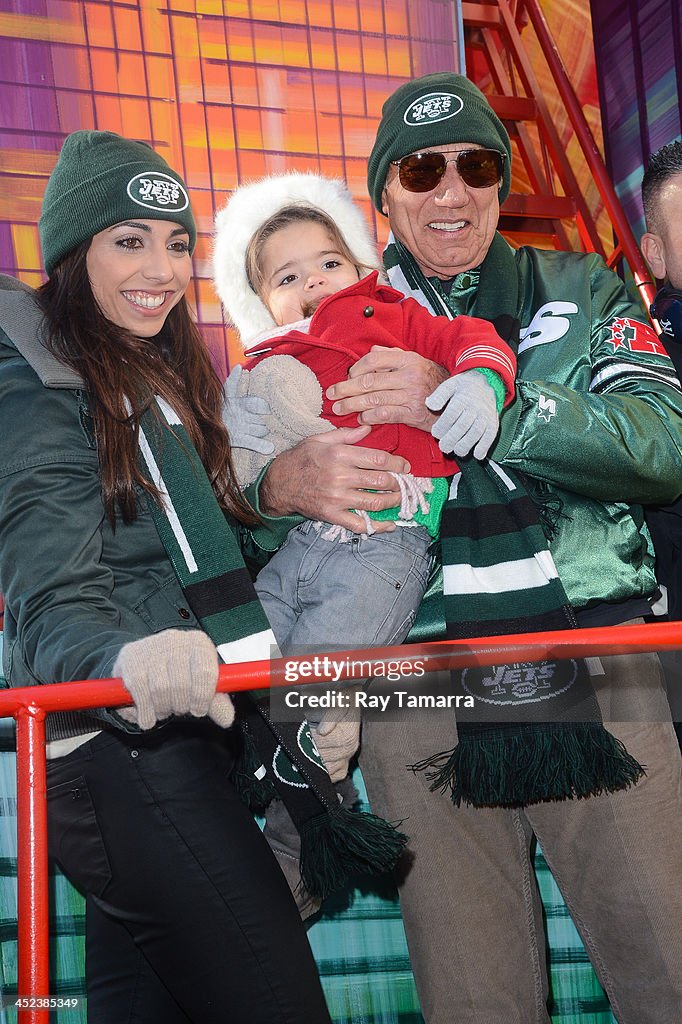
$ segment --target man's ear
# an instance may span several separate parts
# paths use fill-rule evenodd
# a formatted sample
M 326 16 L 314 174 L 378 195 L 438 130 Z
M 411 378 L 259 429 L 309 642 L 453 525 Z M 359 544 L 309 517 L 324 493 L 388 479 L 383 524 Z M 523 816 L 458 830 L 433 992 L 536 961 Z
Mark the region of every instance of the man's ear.
M 389 213 L 387 195 L 387 190 L 384 185 L 382 192 L 382 211 L 384 215 L 388 216 Z
M 663 241 L 657 234 L 650 232 L 646 232 L 641 238 L 640 243 L 640 247 L 645 258 L 651 270 L 656 278 L 660 280 L 664 279 L 666 275 L 665 247 Z

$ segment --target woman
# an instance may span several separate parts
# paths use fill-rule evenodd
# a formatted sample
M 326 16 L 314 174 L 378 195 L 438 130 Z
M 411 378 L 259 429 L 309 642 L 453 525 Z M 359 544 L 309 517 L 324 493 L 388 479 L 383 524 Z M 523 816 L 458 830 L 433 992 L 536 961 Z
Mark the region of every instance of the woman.
M 150 147 L 107 132 L 80 131 L 67 138 L 45 193 L 39 230 L 49 281 L 35 294 L 6 278 L 0 306 L 0 435 L 0 566 L 5 601 L 5 669 L 10 686 L 121 675 L 135 702 L 129 709 L 53 715 L 48 724 L 49 848 L 72 881 L 87 894 L 88 1020 L 95 1022 L 279 1022 L 329 1022 L 313 959 L 286 881 L 247 808 L 228 779 L 233 766 L 232 701 L 217 692 L 217 650 L 191 611 L 158 530 L 162 483 L 138 467 L 138 444 L 145 436 L 139 421 L 160 423 L 159 408 L 173 409 L 200 458 L 222 512 L 245 522 L 253 518 L 233 480 L 228 437 L 219 418 L 223 392 L 185 303 L 197 230 L 180 177 Z

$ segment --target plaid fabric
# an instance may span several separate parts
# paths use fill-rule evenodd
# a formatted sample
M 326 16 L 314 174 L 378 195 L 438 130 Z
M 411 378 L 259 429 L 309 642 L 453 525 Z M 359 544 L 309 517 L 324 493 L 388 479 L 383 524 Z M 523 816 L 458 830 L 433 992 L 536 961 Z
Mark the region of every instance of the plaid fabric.
M 389 885 L 372 893 L 356 891 L 329 899 L 320 918 L 309 928 L 309 936 L 334 1024 L 422 1024 L 395 890 Z M 535 866 L 547 920 L 553 1000 L 552 1024 L 617 1024 L 542 854 L 538 849 Z M 16 844 L 16 789 L 13 722 L 0 720 L 0 1024 L 19 1024 L 15 1008 L 1 1008 L 16 993 L 17 967 Z M 86 1024 L 84 989 L 84 901 L 57 869 L 51 875 L 51 963 L 52 995 L 79 996 L 79 1008 L 59 1010 L 51 1016 L 51 1024 Z M 353 779 L 362 797 L 363 809 L 368 809 L 365 787 L 357 768 Z M 0 663 L 3 638 L 0 632 Z
M 546 929 L 549 947 L 551 979 L 551 1017 L 553 1024 L 618 1024 L 611 1012 L 608 999 L 597 978 L 554 879 L 538 845 L 535 858 L 535 870 L 546 919 Z
M 17 922 L 16 864 L 16 791 L 13 724 L 3 719 L 0 723 L 0 855 L 0 1000 L 11 1003 L 17 992 Z M 49 880 L 50 902 L 50 933 L 52 939 L 50 953 L 51 996 L 77 996 L 82 1003 L 76 1009 L 63 1009 L 51 1016 L 50 1020 L 59 1024 L 85 1024 L 84 979 L 84 943 L 85 923 L 83 898 L 57 869 L 53 869 Z M 17 1011 L 10 1004 L 0 1015 L 1 1024 L 18 1024 Z

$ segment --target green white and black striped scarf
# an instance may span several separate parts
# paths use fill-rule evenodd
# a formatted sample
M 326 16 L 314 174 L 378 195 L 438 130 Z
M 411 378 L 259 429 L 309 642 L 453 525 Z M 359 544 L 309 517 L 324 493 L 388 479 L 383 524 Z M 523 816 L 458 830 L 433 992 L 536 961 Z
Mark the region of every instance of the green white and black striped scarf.
M 452 672 L 455 693 L 474 698 L 474 708 L 457 708 L 458 745 L 452 751 L 440 752 L 414 766 L 414 770 L 431 769 L 432 788 L 450 788 L 454 802 L 485 806 L 521 806 L 539 801 L 582 797 L 629 787 L 644 773 L 642 768 L 604 727 L 585 663 L 581 660 L 507 665 Z M 575 627 L 576 621 L 547 544 L 541 521 L 542 510 L 528 492 L 531 481 L 489 460 L 482 462 L 467 458 L 453 482 L 441 523 L 444 609 L 448 639 L 535 632 Z M 519 340 L 520 281 L 513 254 L 500 235 L 496 234 L 481 269 L 472 315 L 488 320 L 515 351 Z M 423 275 L 410 253 L 391 236 L 383 258 L 390 282 L 436 314 L 454 317 L 445 291 Z
M 188 603 L 225 663 L 270 659 L 279 656 L 277 644 L 242 557 L 235 534 L 221 510 L 203 466 L 189 436 L 173 409 L 159 397 L 140 418 L 139 443 L 142 469 L 162 495 L 162 508 L 150 498 L 148 506 Z M 301 835 L 301 877 L 309 894 L 324 897 L 359 873 L 382 873 L 393 868 L 408 838 L 377 816 L 353 811 L 341 806 L 305 720 L 284 723 L 272 721 L 266 693 L 241 695 L 236 701 L 242 731 L 244 755 L 233 779 L 251 806 L 263 807 L 276 795 L 282 799 Z

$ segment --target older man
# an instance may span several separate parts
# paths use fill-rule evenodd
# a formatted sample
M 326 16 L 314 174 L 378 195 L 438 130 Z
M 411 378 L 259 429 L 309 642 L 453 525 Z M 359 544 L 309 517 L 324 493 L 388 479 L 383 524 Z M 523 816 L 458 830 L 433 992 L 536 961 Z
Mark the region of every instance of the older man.
M 511 148 L 506 130 L 475 85 L 463 77 L 443 72 L 402 85 L 386 102 L 367 170 L 370 194 L 393 230 L 384 259 L 391 282 L 437 313 L 470 314 L 490 319 L 502 335 L 519 342 L 518 399 L 505 415 L 493 458 L 511 471 L 520 471 L 536 503 L 554 511 L 550 548 L 575 622 L 581 625 L 626 623 L 646 614 L 656 583 L 641 504 L 676 499 L 682 446 L 682 395 L 670 359 L 618 280 L 597 256 L 509 248 L 497 231 L 499 205 L 509 192 Z M 544 929 L 529 853 L 536 835 L 621 1024 L 671 1024 L 682 1020 L 682 815 L 681 764 L 655 655 L 629 655 L 590 665 L 605 724 L 647 771 L 632 788 L 562 801 L 530 800 L 522 806 L 476 806 L 431 789 L 423 773 L 405 769 L 456 743 L 456 725 L 448 712 L 401 721 L 366 720 L 361 763 L 376 812 L 403 821 L 412 841 L 413 860 L 400 886 L 402 910 L 423 1014 L 429 1024 L 528 1024 L 548 1021 Z M 273 516 L 296 512 L 349 525 L 347 508 L 376 507 L 389 498 L 363 490 L 390 486 L 380 452 L 369 469 L 365 450 L 349 448 L 328 437 L 310 440 L 275 460 L 261 484 L 261 507 Z M 430 429 L 434 419 L 424 403 L 445 371 L 411 353 L 376 351 L 357 362 L 349 379 L 331 390 L 338 412 L 357 412 L 362 424 L 402 420 Z M 420 637 L 442 635 L 444 614 L 436 592 L 422 604 Z M 514 583 L 507 581 L 498 593 L 497 632 L 520 620 L 514 617 Z
M 642 196 L 646 225 L 646 230 L 641 239 L 641 248 L 655 277 L 663 284 L 657 293 L 652 311 L 662 327 L 662 339 L 677 368 L 678 376 L 682 377 L 682 139 L 666 145 L 650 156 L 642 182 Z M 670 618 L 682 618 L 682 584 L 679 579 L 682 541 L 682 527 L 675 528 L 680 516 L 682 502 L 676 502 L 674 508 L 670 510 L 671 520 L 664 514 L 653 519 L 657 553 L 657 566 L 661 571 L 661 579 L 668 587 Z

